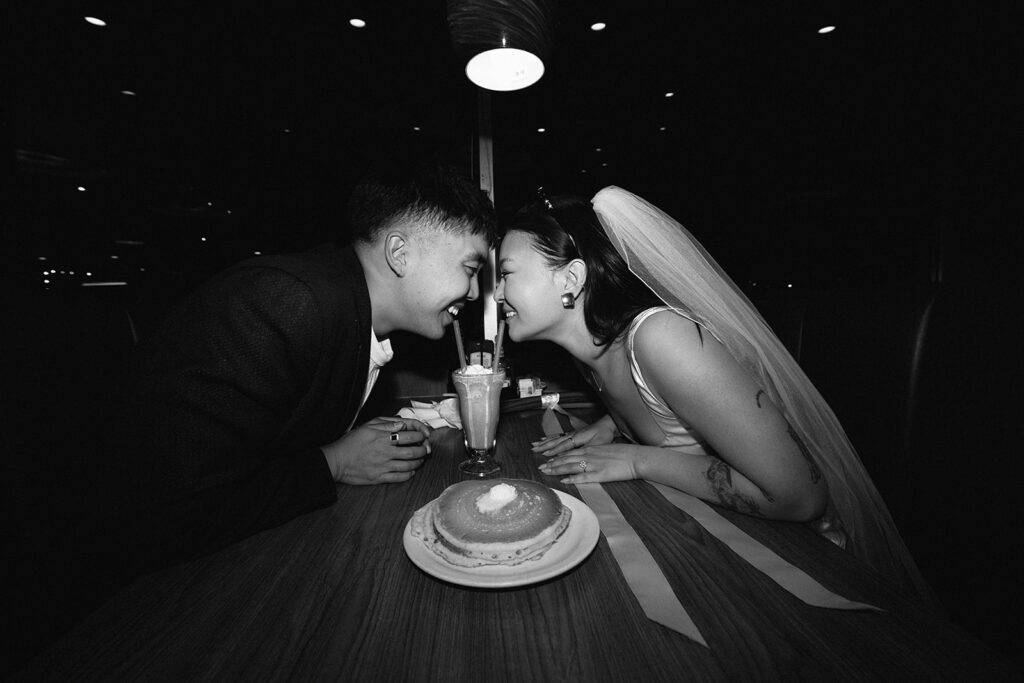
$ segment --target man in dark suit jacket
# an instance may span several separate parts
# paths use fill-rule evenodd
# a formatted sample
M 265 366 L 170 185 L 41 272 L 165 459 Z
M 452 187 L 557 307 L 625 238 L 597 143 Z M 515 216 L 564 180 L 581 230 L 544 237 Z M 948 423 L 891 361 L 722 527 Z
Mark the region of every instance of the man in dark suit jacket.
M 353 423 L 382 365 L 392 357 L 387 335 L 400 329 L 438 340 L 464 303 L 479 296 L 477 277 L 495 232 L 493 208 L 483 192 L 450 170 L 370 176 L 356 188 L 348 204 L 353 241 L 349 247 L 324 246 L 305 253 L 251 259 L 224 271 L 186 298 L 140 347 L 111 450 L 117 457 L 111 476 L 125 482 L 120 518 L 129 524 L 131 556 L 125 570 L 133 573 L 201 554 L 336 501 L 336 482 L 363 484 L 406 481 L 428 453 L 430 428 L 414 420 L 383 416 L 356 427 Z

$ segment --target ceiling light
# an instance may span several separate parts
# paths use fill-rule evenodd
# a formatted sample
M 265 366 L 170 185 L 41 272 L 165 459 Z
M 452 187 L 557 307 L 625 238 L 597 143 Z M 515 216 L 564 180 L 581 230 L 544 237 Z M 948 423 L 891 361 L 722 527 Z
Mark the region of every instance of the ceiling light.
M 350 25 L 356 28 L 363 28 L 366 26 L 366 22 L 364 20 L 357 18 L 353 18 L 349 20 Z
M 482 88 L 494 91 L 512 91 L 525 88 L 537 82 L 545 72 L 545 60 L 550 51 L 554 22 L 554 0 L 521 0 L 513 5 L 505 0 L 449 0 L 447 18 L 453 43 L 460 56 L 466 60 L 465 72 L 470 81 Z
M 531 52 L 514 48 L 498 48 L 481 52 L 470 59 L 466 66 L 466 73 L 469 80 L 480 87 L 494 91 L 512 91 L 522 89 L 534 84 L 544 75 L 544 62 Z
M 666 92 L 664 96 L 667 98 L 670 98 L 674 96 L 674 92 Z
M 596 22 L 590 26 L 590 29 L 595 32 L 604 30 L 606 28 L 606 24 L 603 22 Z
M 84 18 L 86 22 L 94 26 L 103 27 L 107 25 L 106 22 L 96 17 L 86 16 Z
M 129 90 L 123 90 L 122 89 L 121 94 L 128 96 L 136 96 L 136 92 Z
M 830 26 L 825 26 L 819 29 L 818 28 L 818 33 L 821 34 L 826 34 L 831 32 L 835 30 L 836 26 L 828 25 Z
M 46 261 L 47 259 L 48 258 L 44 256 L 41 256 L 37 257 L 37 260 L 42 261 Z
M 87 189 L 83 186 L 78 186 L 77 189 L 80 192 L 85 192 L 86 190 Z
M 546 128 L 545 128 L 542 127 L 537 129 L 537 132 L 542 133 L 546 132 Z
M 601 152 L 602 150 L 602 148 L 601 147 L 597 147 L 596 149 L 595 147 L 595 152 Z

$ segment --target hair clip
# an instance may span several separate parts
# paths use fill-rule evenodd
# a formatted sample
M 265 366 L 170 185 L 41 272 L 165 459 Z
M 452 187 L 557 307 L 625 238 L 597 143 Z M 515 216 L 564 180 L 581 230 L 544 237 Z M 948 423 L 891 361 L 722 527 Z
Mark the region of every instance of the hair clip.
M 536 191 L 538 197 L 544 204 L 549 211 L 552 211 L 554 208 L 552 203 L 545 193 L 543 186 L 539 186 Z M 581 254 L 572 235 L 565 227 L 560 224 L 559 225 L 565 233 L 577 254 Z M 558 223 L 557 219 L 555 222 Z
M 553 204 L 547 196 L 544 190 L 543 186 L 539 186 L 536 191 L 538 197 L 545 205 L 548 210 L 553 210 Z

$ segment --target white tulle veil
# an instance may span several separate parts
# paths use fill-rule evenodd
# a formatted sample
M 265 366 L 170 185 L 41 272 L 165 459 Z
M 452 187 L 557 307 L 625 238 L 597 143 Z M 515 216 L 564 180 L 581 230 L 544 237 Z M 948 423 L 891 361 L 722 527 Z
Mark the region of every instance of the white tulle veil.
M 832 410 L 750 301 L 694 237 L 678 222 L 640 197 L 613 185 L 598 192 L 591 202 L 601 225 L 630 270 L 668 305 L 706 328 L 757 379 L 813 454 L 830 487 L 830 509 L 820 526 L 835 541 L 835 516 L 848 538 L 848 549 L 882 573 L 916 589 L 924 597 L 931 594 L 899 534 L 887 508 Z

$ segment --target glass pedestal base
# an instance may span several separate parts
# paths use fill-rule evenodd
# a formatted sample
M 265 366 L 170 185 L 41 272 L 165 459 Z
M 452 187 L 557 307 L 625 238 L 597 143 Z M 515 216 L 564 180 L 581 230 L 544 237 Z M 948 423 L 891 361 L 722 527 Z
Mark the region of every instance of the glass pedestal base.
M 470 456 L 459 465 L 459 469 L 462 474 L 467 477 L 481 479 L 496 477 L 500 475 L 501 467 L 493 457 L 489 451 L 471 451 Z

